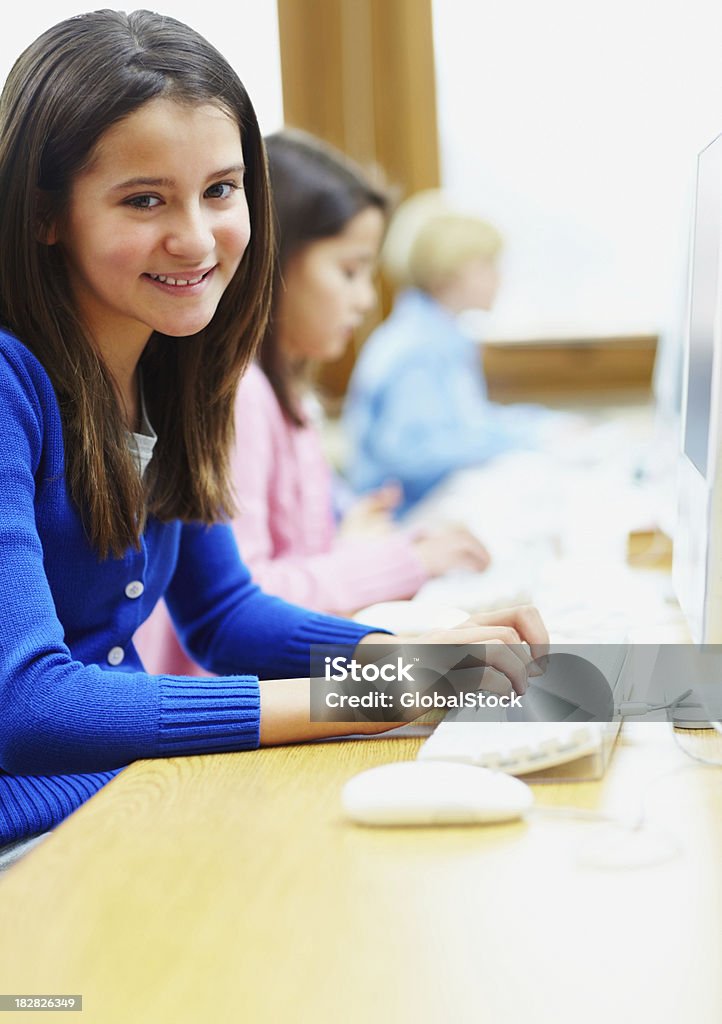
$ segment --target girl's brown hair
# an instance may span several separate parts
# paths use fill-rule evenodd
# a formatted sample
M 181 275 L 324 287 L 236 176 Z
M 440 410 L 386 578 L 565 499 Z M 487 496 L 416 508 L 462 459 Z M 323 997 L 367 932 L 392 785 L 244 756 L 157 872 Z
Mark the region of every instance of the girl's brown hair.
M 233 69 L 217 50 L 192 29 L 174 19 L 146 11 L 122 12 L 104 10 L 69 19 L 44 32 L 16 61 L 0 97 L 0 322 L 19 337 L 45 366 L 57 394 L 64 431 L 67 487 L 84 520 L 89 538 L 102 557 L 121 556 L 131 544 L 137 548 L 148 512 L 163 520 L 215 522 L 234 512 L 227 460 L 233 436 L 233 404 L 237 384 L 262 335 L 269 314 L 273 246 L 265 150 L 251 102 Z M 127 445 L 123 418 L 110 373 L 74 309 L 60 247 L 43 244 L 44 226 L 63 215 L 75 175 L 86 166 L 104 132 L 151 100 L 161 96 L 185 104 L 215 103 L 237 122 L 242 139 L 252 240 L 209 325 L 193 337 L 171 338 L 153 332 L 142 358 L 145 401 L 158 438 L 153 458 L 142 482 Z
M 372 183 L 360 168 L 339 151 L 311 135 L 296 129 L 286 129 L 266 137 L 277 245 L 272 313 L 265 330 L 258 360 L 288 421 L 300 427 L 305 422 L 293 390 L 294 373 L 279 344 L 277 328 L 277 314 L 284 286 L 283 275 L 290 259 L 311 243 L 340 234 L 354 217 L 369 207 L 376 207 L 386 216 L 390 198 Z

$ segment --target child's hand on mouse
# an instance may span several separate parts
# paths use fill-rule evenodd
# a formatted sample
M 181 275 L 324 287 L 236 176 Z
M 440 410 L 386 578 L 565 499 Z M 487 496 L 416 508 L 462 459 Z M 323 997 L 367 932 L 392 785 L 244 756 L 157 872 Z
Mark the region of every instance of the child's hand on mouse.
M 421 561 L 429 576 L 433 578 L 454 570 L 462 569 L 474 572 L 483 572 L 488 566 L 491 560 L 489 552 L 477 537 L 462 524 L 448 524 L 434 530 L 422 531 L 417 534 L 414 541 L 415 552 Z

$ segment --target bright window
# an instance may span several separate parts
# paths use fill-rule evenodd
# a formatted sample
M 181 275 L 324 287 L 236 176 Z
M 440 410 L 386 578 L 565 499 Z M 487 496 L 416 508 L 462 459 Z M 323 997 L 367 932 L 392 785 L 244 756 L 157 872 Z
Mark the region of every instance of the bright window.
M 714 0 L 606 0 L 602 5 L 580 0 L 434 0 L 434 19 L 440 140 L 443 183 L 460 201 L 497 224 L 507 239 L 503 286 L 491 326 L 497 336 L 663 332 L 676 328 L 685 302 L 687 245 L 697 153 L 722 131 L 722 7 Z

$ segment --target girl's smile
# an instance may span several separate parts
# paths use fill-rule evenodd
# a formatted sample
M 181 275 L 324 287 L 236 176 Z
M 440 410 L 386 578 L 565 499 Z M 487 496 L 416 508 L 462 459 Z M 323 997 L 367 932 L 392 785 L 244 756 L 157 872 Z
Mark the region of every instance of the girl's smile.
M 202 287 L 209 279 L 215 268 L 211 267 L 210 269 L 198 271 L 192 274 L 187 274 L 183 276 L 178 272 L 165 274 L 158 274 L 150 273 L 145 275 L 151 283 L 164 289 L 170 289 L 171 294 L 175 293 L 179 297 L 195 296 L 200 293 Z

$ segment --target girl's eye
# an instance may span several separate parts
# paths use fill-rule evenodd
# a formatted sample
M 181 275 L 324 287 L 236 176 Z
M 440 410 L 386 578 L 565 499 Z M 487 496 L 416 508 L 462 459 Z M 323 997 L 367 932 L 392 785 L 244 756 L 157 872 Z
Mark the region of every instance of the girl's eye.
M 210 186 L 206 191 L 205 195 L 209 198 L 216 199 L 229 199 L 233 192 L 239 188 L 238 184 L 231 182 L 220 182 Z
M 150 195 L 141 195 L 132 197 L 126 201 L 126 204 L 136 209 L 150 209 L 155 207 L 160 201 L 158 197 Z

